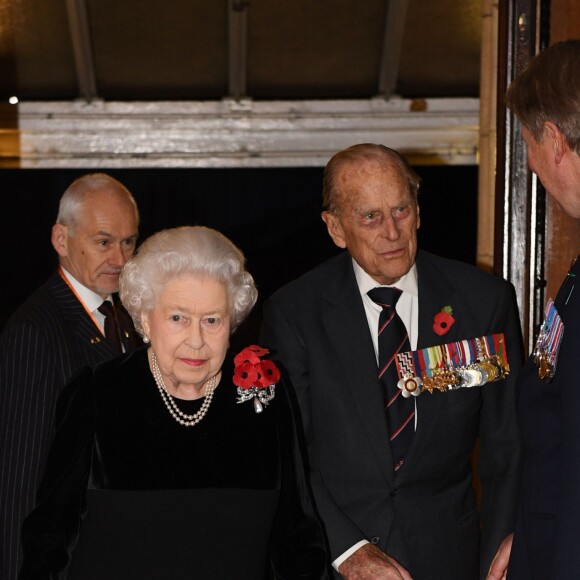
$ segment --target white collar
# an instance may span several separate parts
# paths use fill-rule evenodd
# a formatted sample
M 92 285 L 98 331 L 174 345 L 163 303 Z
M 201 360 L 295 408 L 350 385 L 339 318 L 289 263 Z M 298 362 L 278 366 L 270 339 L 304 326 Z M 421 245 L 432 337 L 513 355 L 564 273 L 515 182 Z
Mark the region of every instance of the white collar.
M 418 284 L 416 264 L 414 263 L 410 270 L 394 284 L 389 286 L 380 284 L 367 273 L 363 269 L 353 258 L 352 261 L 357 284 L 360 292 L 362 296 L 366 295 L 369 290 L 378 286 L 396 287 L 403 292 L 408 293 L 414 296 L 418 296 Z
M 85 305 L 89 312 L 95 312 L 102 303 L 104 299 L 98 294 L 93 291 L 82 284 L 64 268 L 61 268 L 64 275 L 78 296 Z M 112 302 L 112 296 L 109 295 L 105 298 Z

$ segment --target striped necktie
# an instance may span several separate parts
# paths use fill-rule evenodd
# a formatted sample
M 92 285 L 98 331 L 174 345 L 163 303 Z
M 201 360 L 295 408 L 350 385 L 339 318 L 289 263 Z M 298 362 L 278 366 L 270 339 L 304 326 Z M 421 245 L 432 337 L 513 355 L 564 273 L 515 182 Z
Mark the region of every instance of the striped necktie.
M 379 372 L 378 377 L 385 390 L 387 417 L 390 442 L 393 454 L 395 472 L 400 468 L 409 449 L 414 435 L 414 426 L 415 404 L 413 398 L 406 398 L 401 395 L 402 391 L 397 387 L 398 377 L 395 362 L 395 357 L 397 353 L 411 350 L 407 332 L 403 322 L 397 313 L 395 306 L 402 292 L 396 288 L 378 287 L 368 291 L 368 296 L 383 309 L 379 317 L 378 334 L 378 352 Z

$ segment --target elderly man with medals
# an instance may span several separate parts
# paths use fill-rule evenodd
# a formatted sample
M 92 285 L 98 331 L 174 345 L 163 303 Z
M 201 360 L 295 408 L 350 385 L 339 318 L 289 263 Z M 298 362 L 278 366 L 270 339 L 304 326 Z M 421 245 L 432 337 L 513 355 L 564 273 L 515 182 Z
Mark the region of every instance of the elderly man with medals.
M 337 153 L 328 163 L 323 178 L 323 219 L 335 244 L 346 250 L 278 291 L 266 302 L 262 341 L 276 352 L 286 366 L 298 396 L 308 448 L 315 499 L 326 528 L 336 577 L 361 580 L 425 578 L 432 580 L 473 580 L 484 576 L 499 545 L 513 527 L 519 471 L 519 442 L 515 417 L 515 378 L 522 358 L 520 332 L 513 288 L 505 281 L 467 265 L 417 249 L 417 231 L 420 221 L 418 197 L 419 178 L 398 152 L 378 144 L 358 144 Z M 478 440 L 482 503 L 479 511 L 473 487 L 472 454 Z

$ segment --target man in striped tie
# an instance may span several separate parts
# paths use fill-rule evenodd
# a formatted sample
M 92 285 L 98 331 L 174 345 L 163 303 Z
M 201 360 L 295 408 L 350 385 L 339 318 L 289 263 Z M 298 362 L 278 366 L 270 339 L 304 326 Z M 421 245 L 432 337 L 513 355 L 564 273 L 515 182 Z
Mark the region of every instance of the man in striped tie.
M 138 213 L 135 201 L 130 193 L 120 182 L 105 174 L 89 174 L 76 179 L 63 194 L 51 241 L 59 257 L 59 268 L 46 283 L 27 299 L 13 315 L 0 335 L 0 579 L 15 580 L 21 558 L 20 529 L 23 519 L 34 506 L 36 489 L 42 475 L 48 449 L 52 436 L 56 401 L 62 389 L 75 372 L 86 366 L 91 366 L 137 346 L 140 342 L 129 316 L 122 308 L 114 308 L 121 266 L 134 254 L 138 231 Z
M 418 198 L 419 178 L 399 153 L 381 145 L 360 144 L 337 153 L 327 164 L 323 184 L 323 219 L 336 246 L 347 250 L 276 292 L 265 305 L 262 341 L 274 349 L 287 370 L 297 393 L 310 460 L 312 484 L 320 514 L 326 526 L 333 565 L 338 577 L 364 579 L 403 578 L 472 580 L 485 576 L 494 552 L 513 525 L 519 450 L 514 408 L 514 379 L 522 359 L 521 336 L 513 288 L 505 281 L 467 265 L 417 250 L 417 233 L 420 223 Z M 417 395 L 415 378 L 407 382 L 404 391 L 394 363 L 397 353 L 447 344 L 472 345 L 475 338 L 504 332 L 512 373 L 506 378 L 477 387 Z M 472 455 L 478 441 L 482 501 L 480 513 L 473 490 Z

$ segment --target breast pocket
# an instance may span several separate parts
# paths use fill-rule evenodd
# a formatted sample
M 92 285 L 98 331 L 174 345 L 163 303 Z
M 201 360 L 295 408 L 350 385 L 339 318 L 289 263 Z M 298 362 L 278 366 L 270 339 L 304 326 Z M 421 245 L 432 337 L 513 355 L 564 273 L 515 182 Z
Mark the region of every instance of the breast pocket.
M 473 408 L 474 410 L 478 410 L 481 404 L 481 387 L 473 387 L 469 388 L 461 388 L 453 391 L 449 391 L 442 393 L 446 398 L 447 408 L 454 410 L 458 408 L 463 409 Z

